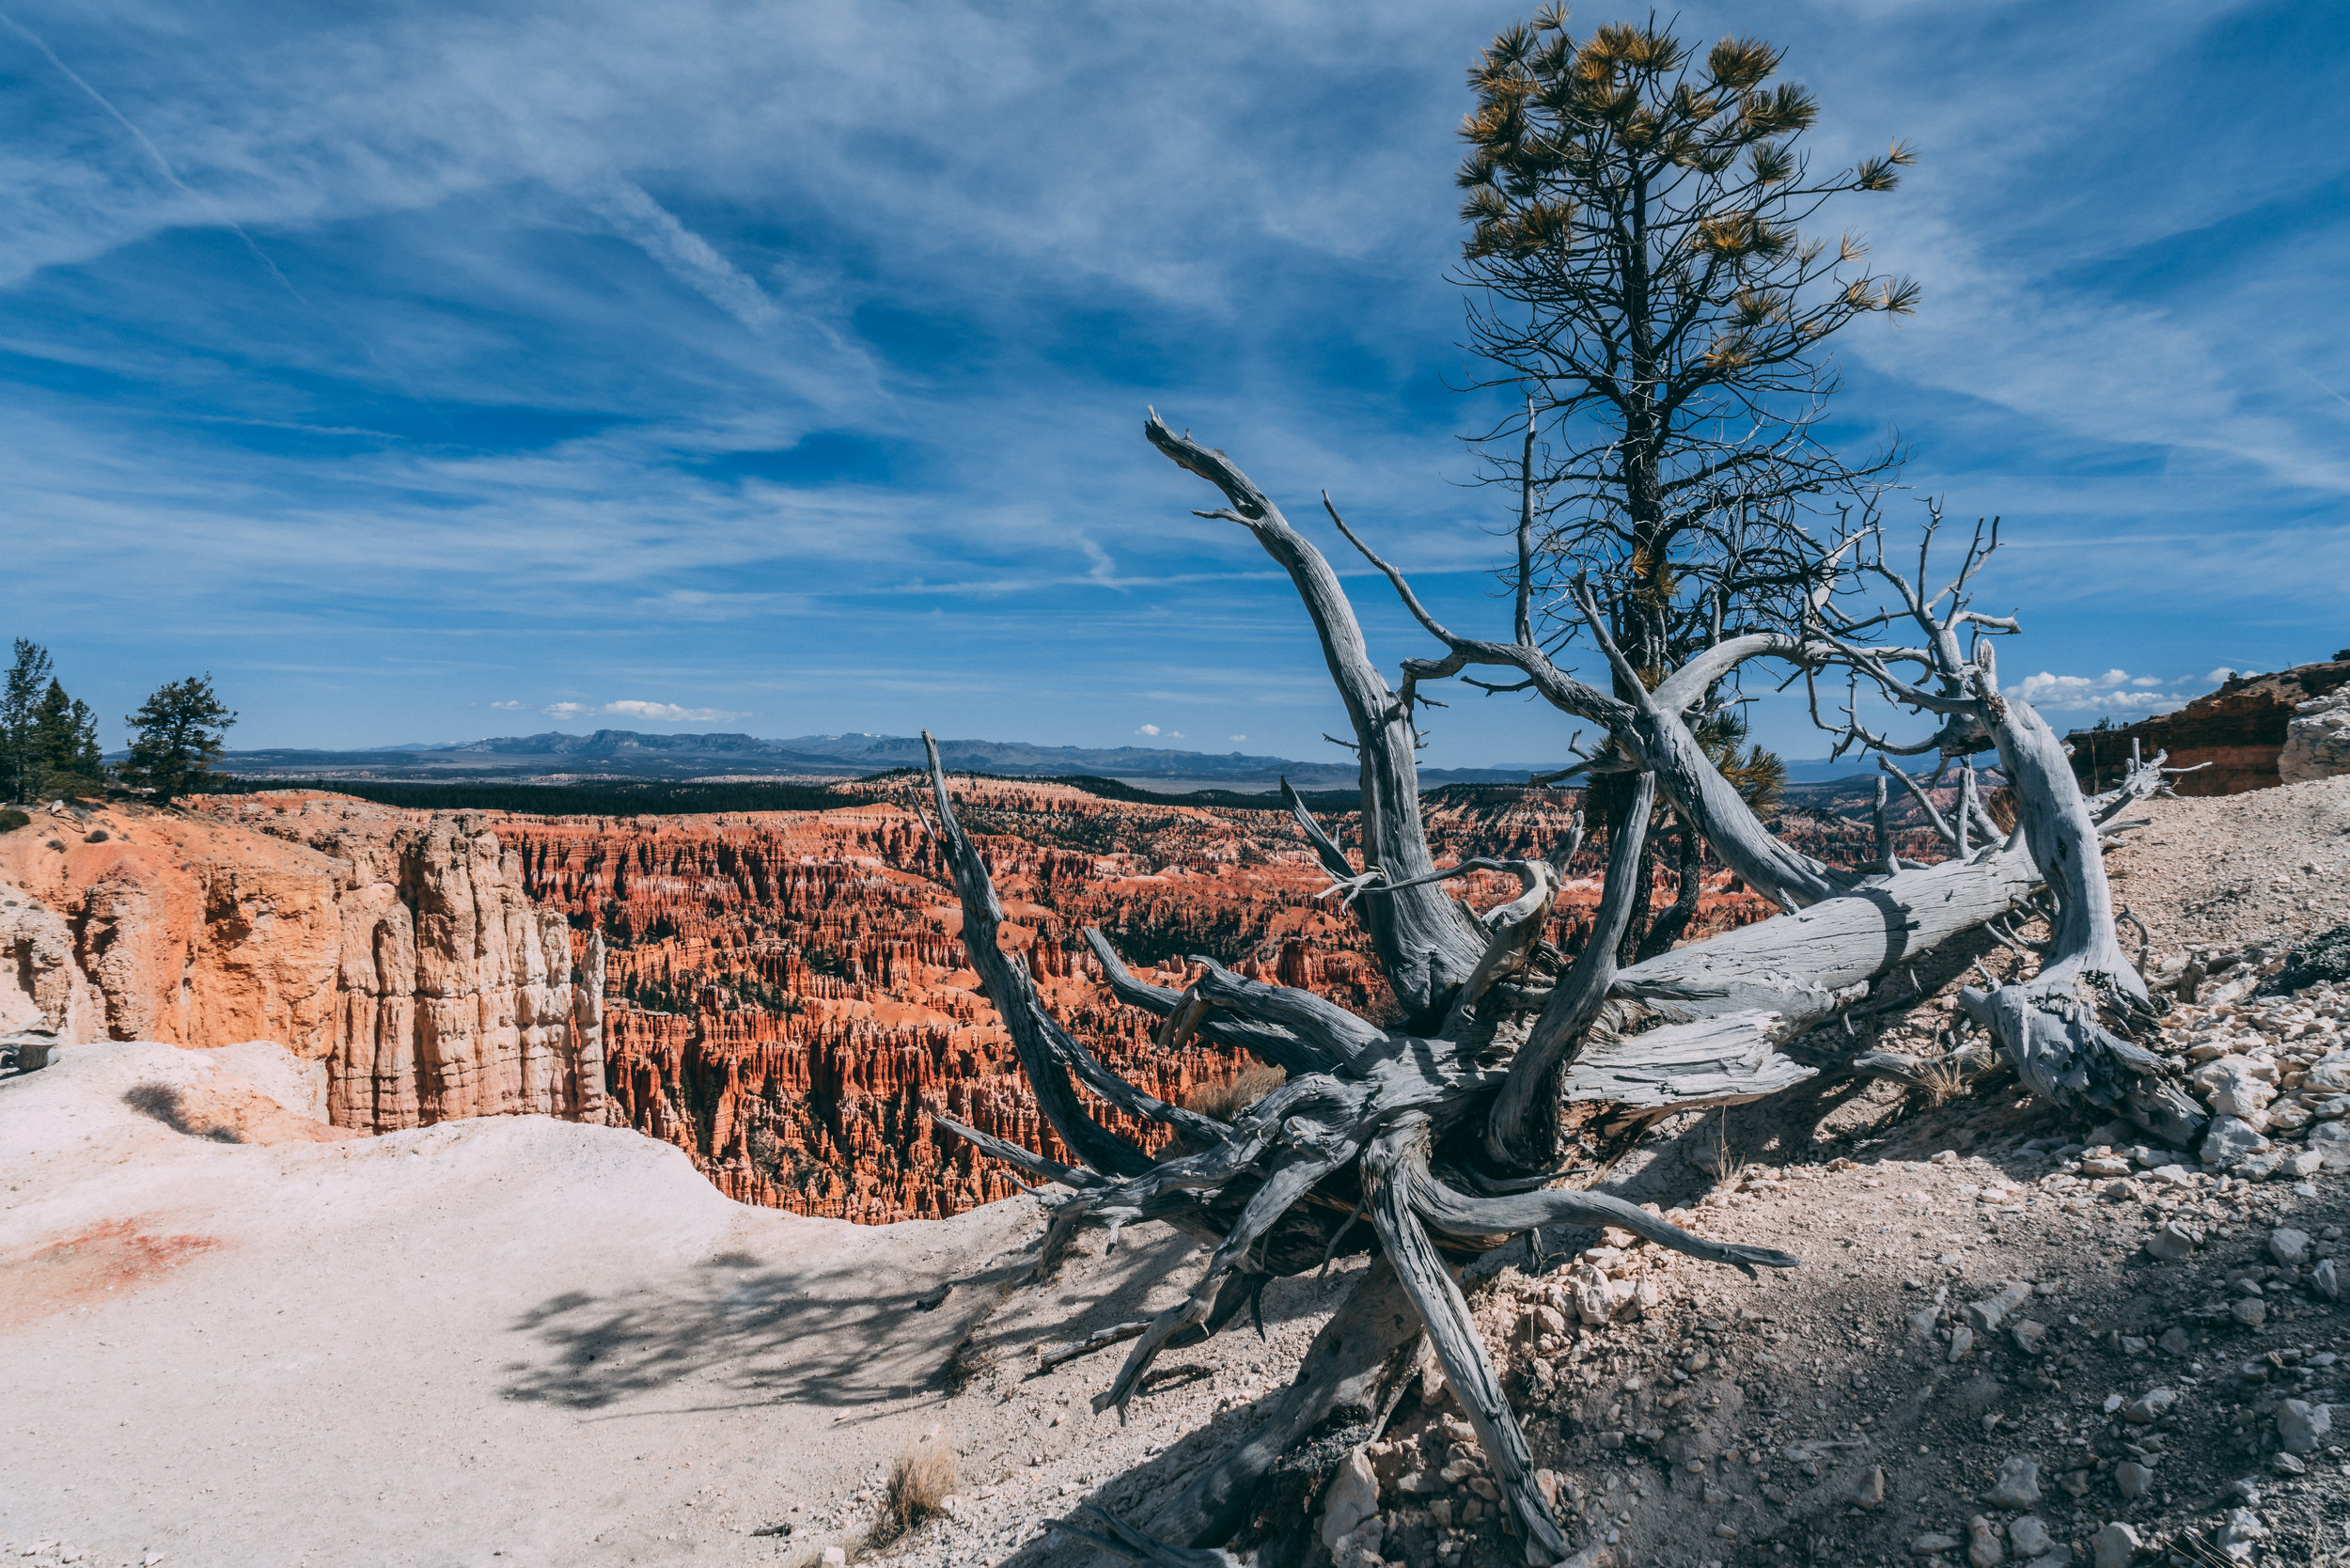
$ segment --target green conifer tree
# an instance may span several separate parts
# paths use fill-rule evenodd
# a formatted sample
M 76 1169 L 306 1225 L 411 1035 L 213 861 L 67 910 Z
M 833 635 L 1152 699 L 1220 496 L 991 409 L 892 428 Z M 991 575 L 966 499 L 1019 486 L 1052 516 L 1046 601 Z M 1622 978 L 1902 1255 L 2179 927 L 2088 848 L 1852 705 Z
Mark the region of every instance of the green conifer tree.
M 210 768 L 222 753 L 227 729 L 236 722 L 237 714 L 218 702 L 208 674 L 165 684 L 151 696 L 139 711 L 125 719 L 134 734 L 121 771 L 126 781 L 150 790 L 164 803 L 201 789 L 210 777 Z
M 30 800 L 42 781 L 35 749 L 35 722 L 43 682 L 51 677 L 52 660 L 47 650 L 26 638 L 16 638 L 12 661 L 0 686 L 0 800 Z
M 95 714 L 86 702 L 70 698 L 59 682 L 53 677 L 35 712 L 32 748 L 42 794 L 84 796 L 99 793 L 103 788 L 103 762 L 96 733 Z

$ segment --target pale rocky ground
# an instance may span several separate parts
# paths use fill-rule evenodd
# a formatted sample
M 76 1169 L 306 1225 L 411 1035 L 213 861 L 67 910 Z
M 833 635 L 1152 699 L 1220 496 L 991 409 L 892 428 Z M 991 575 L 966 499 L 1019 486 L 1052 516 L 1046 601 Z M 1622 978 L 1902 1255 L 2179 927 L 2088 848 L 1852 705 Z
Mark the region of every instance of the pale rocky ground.
M 1266 1294 L 1267 1327 L 1171 1354 L 1125 1424 L 1089 1409 L 1118 1350 L 1036 1373 L 1037 1350 L 1171 1301 L 1198 1261 L 1191 1245 L 1149 1229 L 1072 1261 L 1049 1285 L 1023 1284 L 1041 1206 L 1022 1198 L 948 1221 L 870 1230 L 730 1204 L 672 1151 L 621 1130 L 510 1117 L 352 1139 L 270 1103 L 305 1094 L 268 1048 L 90 1045 L 0 1088 L 0 1539 L 27 1563 L 815 1562 L 828 1545 L 855 1553 L 887 1461 L 930 1432 L 961 1453 L 954 1514 L 882 1554 L 908 1563 L 1074 1564 L 1101 1559 L 1044 1527 L 1088 1499 L 1135 1514 L 1279 1388 L 1351 1274 L 1282 1281 Z M 1623 1565 L 2093 1560 L 2130 1527 L 2144 1562 L 2350 1563 L 2349 1318 L 2325 1287 L 2350 1265 L 2350 1171 L 2296 1171 L 2292 1154 L 2332 1147 L 2331 1075 L 2350 996 L 2252 999 L 2256 957 L 2168 1020 L 2168 1045 L 2209 1058 L 2269 1149 L 2207 1170 L 2187 1152 L 2113 1150 L 1995 1085 L 1936 1108 L 1886 1083 L 1843 1080 L 1663 1131 L 1619 1173 L 1632 1197 L 1686 1210 L 1698 1231 L 1795 1251 L 1806 1266 L 1757 1282 L 1591 1235 L 1556 1236 L 1543 1268 L 1519 1256 L 1471 1295 L 1587 1567 Z M 2283 946 L 2350 917 L 2350 779 L 2222 799 L 2164 802 L 2113 860 L 2119 898 L 2147 921 L 2155 959 Z M 1345 1559 L 1480 1567 L 1520 1560 L 1490 1517 L 1470 1519 L 1480 1466 L 1448 1441 L 1446 1399 L 1433 1385 L 1365 1455 L 1379 1510 L 1340 1544 Z M 1944 1026 L 1948 975 L 1920 975 L 1934 998 L 1884 1023 L 1882 1045 L 1920 1046 Z M 960 1393 L 943 1387 L 950 1357 L 973 1370 Z

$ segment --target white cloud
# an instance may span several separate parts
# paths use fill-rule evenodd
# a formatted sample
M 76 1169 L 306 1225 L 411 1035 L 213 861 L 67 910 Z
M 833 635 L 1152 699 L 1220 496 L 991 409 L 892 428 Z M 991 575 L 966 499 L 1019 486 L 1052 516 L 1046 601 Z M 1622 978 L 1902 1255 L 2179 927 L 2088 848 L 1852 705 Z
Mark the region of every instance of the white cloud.
M 2222 665 L 2207 672 L 2201 679 L 2204 683 L 2215 685 L 2241 676 L 2255 676 L 2263 672 L 2248 669 L 2239 669 Z
M 2045 671 L 2025 677 L 2017 687 L 2017 695 L 2035 707 L 2055 711 L 2152 712 L 2181 706 L 2187 698 L 2186 695 L 2144 688 L 2167 684 L 2157 677 L 2132 677 L 2121 668 L 2112 668 L 2097 676 L 2059 675 Z
M 1228 741 L 1234 743 L 1245 743 L 1248 737 L 1244 734 L 1232 734 L 1228 737 Z
M 601 710 L 602 713 L 662 722 L 715 722 L 734 720 L 748 716 L 743 713 L 708 707 L 687 708 L 675 704 L 625 699 L 607 702 Z
M 1269 708 L 1267 748 L 1304 755 L 1333 699 L 1310 636 L 1250 586 L 1266 565 L 1240 530 L 1184 518 L 1199 492 L 1134 437 L 1141 400 L 1228 446 L 1302 523 L 1320 484 L 1436 594 L 1442 572 L 1481 572 L 1493 542 L 1452 490 L 1454 417 L 1412 412 L 1456 333 L 1449 184 L 1461 64 L 1510 11 L 1308 1 L 1181 12 L 783 0 L 776 7 L 427 5 L 349 18 L 232 3 L 196 28 L 156 7 L 22 11 L 107 104 L 26 55 L 0 248 L 11 350 L 169 397 L 64 399 L 24 380 L 0 457 L 17 480 L 19 603 L 190 638 L 267 640 L 349 619 L 318 581 L 363 587 L 390 622 L 516 624 L 511 584 L 530 582 L 528 627 L 576 642 L 466 644 L 368 686 L 273 688 L 280 726 L 381 725 L 399 700 L 446 712 L 486 678 L 753 694 L 819 728 L 907 729 L 930 718 L 900 695 L 956 692 L 979 731 L 1110 744 L 1132 701 L 1210 713 L 1232 698 Z M 1849 339 L 1865 373 L 1846 404 L 1864 422 L 1899 416 L 1960 511 L 2004 509 L 2019 527 L 2014 606 L 2044 635 L 2060 605 L 2083 630 L 2029 657 L 2053 665 L 2309 657 L 2350 561 L 2350 536 L 2242 467 L 2332 485 L 2345 408 L 2310 383 L 2350 387 L 2350 368 L 2298 302 L 2324 297 L 2328 206 L 2290 200 L 2332 180 L 2343 141 L 2264 112 L 2150 134 L 2181 75 L 2227 99 L 2203 39 L 2246 0 L 2017 8 L 1987 34 L 1958 0 L 1798 0 L 1773 22 L 1825 102 L 1824 162 L 1913 134 L 1927 157 L 1898 196 L 1850 214 L 1930 290 L 1919 320 Z M 817 431 L 848 431 L 905 463 L 821 484 L 725 457 L 787 454 Z M 972 682 L 991 598 L 1043 591 L 1054 635 Z M 1430 762 L 1534 755 L 1498 705 L 1452 710 Z M 1060 355 L 1071 309 L 1198 352 Z M 721 711 L 580 701 L 559 717 L 720 723 Z M 1210 651 L 1230 652 L 1237 679 L 1206 699 L 1159 695 Z M 783 699 L 739 678 L 746 634 L 792 672 Z M 1340 551 L 1373 636 L 1417 637 Z M 860 324 L 913 304 L 911 369 Z M 2311 629 L 2237 641 L 2232 599 Z M 1700 41 L 1743 20 L 1726 0 L 1699 0 L 1684 32 Z M 233 423 L 364 445 L 223 444 Z M 627 668 L 614 630 L 666 634 L 663 661 Z M 229 225 L 213 265 L 185 274 L 185 232 Z M 255 235 L 317 308 L 299 310 L 235 232 Z M 2092 672 L 2048 698 L 2118 710 Z M 1271 323 L 1364 356 L 1292 355 Z M 1126 647 L 1135 621 L 1181 666 L 1173 676 Z M 533 414 L 510 447 L 473 408 Z M 2130 678 L 2140 706 L 2191 682 Z M 2289 237 L 2237 216 L 2305 213 Z
M 536 710 L 561 721 L 595 716 L 614 716 L 666 723 L 707 723 L 730 721 L 749 717 L 749 713 L 709 707 L 688 708 L 676 704 L 621 698 L 598 705 L 571 701 L 557 701 Z M 494 702 L 493 708 L 520 709 L 526 705 L 517 702 Z
M 1153 724 L 1144 724 L 1136 729 L 1135 733 L 1147 736 L 1155 737 L 1161 735 L 1161 730 L 1159 727 Z

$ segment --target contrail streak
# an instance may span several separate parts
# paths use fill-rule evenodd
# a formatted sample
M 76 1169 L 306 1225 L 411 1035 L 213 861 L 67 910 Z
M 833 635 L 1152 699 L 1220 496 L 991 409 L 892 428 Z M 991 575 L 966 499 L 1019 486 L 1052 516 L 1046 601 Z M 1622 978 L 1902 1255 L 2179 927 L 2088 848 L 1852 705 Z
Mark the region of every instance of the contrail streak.
M 226 214 L 215 201 L 190 187 L 179 177 L 164 155 L 138 127 L 84 78 L 68 66 L 44 40 L 5 12 L 0 12 L 0 22 L 36 47 L 54 67 L 134 138 L 170 186 L 209 210 L 218 224 L 235 233 L 260 266 L 300 304 L 315 309 L 243 227 Z
M 204 208 L 217 225 L 235 234 L 261 268 L 299 305 L 335 328 L 349 330 L 306 298 L 238 223 L 213 199 L 187 185 L 155 144 L 126 116 L 68 64 L 40 38 L 6 12 L 0 10 L 0 23 L 33 45 L 68 80 L 126 131 L 149 157 L 170 186 Z M 359 351 L 399 385 L 405 396 L 446 429 L 455 430 L 446 416 L 412 385 L 405 375 L 377 353 L 370 343 L 358 339 Z
M 2323 392 L 2350 406 L 2350 397 L 2346 397 L 2304 369 L 2301 374 Z

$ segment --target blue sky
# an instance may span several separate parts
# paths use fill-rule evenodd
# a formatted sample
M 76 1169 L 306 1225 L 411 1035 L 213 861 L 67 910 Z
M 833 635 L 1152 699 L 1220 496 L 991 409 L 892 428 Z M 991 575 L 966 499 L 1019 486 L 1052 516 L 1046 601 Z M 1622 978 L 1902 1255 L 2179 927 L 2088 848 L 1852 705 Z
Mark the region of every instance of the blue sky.
M 1318 735 L 1343 723 L 1289 588 L 1239 529 L 1188 517 L 1212 496 L 1141 441 L 1146 404 L 1228 449 L 1308 525 L 1323 485 L 1461 627 L 1505 627 L 1490 577 L 1496 496 L 1463 487 L 1460 298 L 1443 276 L 1459 241 L 1451 182 L 1465 63 L 1517 7 L 1476 5 L 569 4 L 559 7 L 12 6 L 0 12 L 0 635 L 35 636 L 110 723 L 162 681 L 206 669 L 243 719 L 234 745 L 348 746 L 586 728 L 914 730 L 1089 745 L 1144 743 L 1336 759 Z M 1688 35 L 1764 29 L 1825 103 L 1817 156 L 1845 160 L 1905 136 L 1921 157 L 1903 190 L 1844 213 L 1926 291 L 1916 318 L 1846 335 L 1844 418 L 1857 445 L 1897 429 L 1917 449 L 1906 478 L 1962 516 L 2002 512 L 2012 541 L 1983 597 L 2026 618 L 2001 659 L 2070 724 L 2179 699 L 2220 667 L 2278 668 L 2348 645 L 2350 12 L 2311 5 L 1818 2 L 1681 8 Z M 1429 761 L 1457 765 L 1557 757 L 1565 727 L 1518 700 L 1463 700 L 1434 717 Z M 1383 661 L 1423 651 L 1374 580 L 1355 578 Z M 1793 756 L 1824 750 L 1791 711 L 1765 704 L 1759 729 Z

